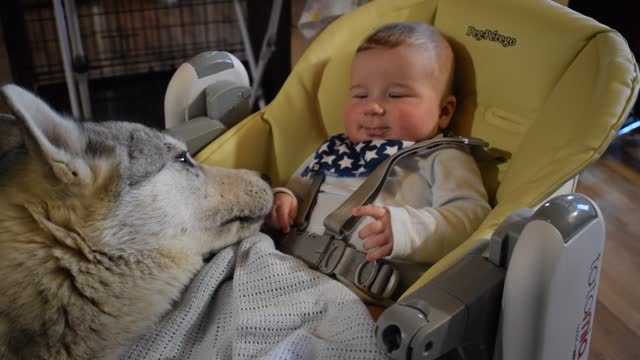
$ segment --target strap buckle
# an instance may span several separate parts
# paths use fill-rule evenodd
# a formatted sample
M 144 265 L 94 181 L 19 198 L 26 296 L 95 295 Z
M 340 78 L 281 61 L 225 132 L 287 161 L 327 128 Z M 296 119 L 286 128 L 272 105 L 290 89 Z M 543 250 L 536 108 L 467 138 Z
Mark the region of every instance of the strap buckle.
M 326 274 L 331 275 L 335 272 L 334 271 L 342 259 L 345 251 L 346 245 L 344 241 L 335 239 L 332 235 L 329 243 L 326 247 L 318 262 L 317 266 L 318 270 Z
M 293 248 L 289 249 L 289 253 L 304 260 L 310 267 L 328 275 L 333 275 L 334 271 L 342 259 L 347 245 L 344 241 L 336 239 L 331 234 L 325 234 L 321 235 L 302 231 L 293 235 L 289 243 Z
M 307 263 L 310 267 L 330 276 L 334 277 L 348 287 L 364 300 L 376 304 L 389 304 L 399 284 L 400 274 L 393 264 L 380 260 L 371 262 L 366 259 L 367 254 L 353 248 L 346 242 L 329 233 L 320 235 L 294 229 L 280 242 L 280 247 L 283 252 L 293 255 Z
M 351 288 L 355 287 L 365 300 L 375 303 L 381 300 L 389 300 L 393 295 L 399 284 L 400 274 L 393 264 L 383 261 L 370 261 L 366 260 L 366 254 L 349 247 L 347 243 L 331 234 L 325 233 L 324 235 L 308 234 L 308 239 L 317 244 L 314 251 L 318 256 L 314 268 L 327 275 L 336 277 Z M 354 264 L 358 264 L 354 271 Z
M 388 299 L 392 296 L 398 285 L 400 277 L 398 270 L 392 264 L 382 261 L 367 261 L 366 258 L 361 261 L 356 270 L 354 278 L 354 284 L 362 291 L 374 297 Z
M 279 243 L 279 249 L 285 253 L 292 255 L 302 260 L 310 267 L 316 270 L 320 265 L 327 249 L 332 241 L 331 236 L 314 234 L 302 231 L 298 228 L 292 228 L 292 230 L 284 236 Z

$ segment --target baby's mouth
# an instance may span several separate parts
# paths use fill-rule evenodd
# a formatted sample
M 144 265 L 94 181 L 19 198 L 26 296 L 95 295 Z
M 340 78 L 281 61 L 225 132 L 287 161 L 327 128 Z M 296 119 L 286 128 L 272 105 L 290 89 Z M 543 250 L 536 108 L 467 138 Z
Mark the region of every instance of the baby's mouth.
M 387 132 L 389 128 L 387 127 L 370 127 L 368 128 L 364 128 L 364 132 L 370 137 L 379 137 L 383 136 Z

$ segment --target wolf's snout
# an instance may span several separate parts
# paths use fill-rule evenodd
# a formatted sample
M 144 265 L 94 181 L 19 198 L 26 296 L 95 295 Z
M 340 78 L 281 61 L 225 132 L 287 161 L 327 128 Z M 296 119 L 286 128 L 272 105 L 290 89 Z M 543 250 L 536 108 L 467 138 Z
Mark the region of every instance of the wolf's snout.
M 231 170 L 230 177 L 225 180 L 221 185 L 220 191 L 224 194 L 222 208 L 229 209 L 223 212 L 221 226 L 229 226 L 232 224 L 243 224 L 248 232 L 241 236 L 247 236 L 247 234 L 257 232 L 264 219 L 270 212 L 273 200 L 273 193 L 271 187 L 260 174 L 252 171 L 240 170 Z
M 244 217 L 260 218 L 266 216 L 270 211 L 273 199 L 273 195 L 271 187 L 269 184 L 269 179 L 254 171 L 241 169 L 228 169 L 217 167 L 204 166 L 205 173 L 211 182 L 211 185 L 208 191 L 219 194 L 216 198 L 220 199 L 217 205 L 218 208 L 229 209 L 227 218 Z

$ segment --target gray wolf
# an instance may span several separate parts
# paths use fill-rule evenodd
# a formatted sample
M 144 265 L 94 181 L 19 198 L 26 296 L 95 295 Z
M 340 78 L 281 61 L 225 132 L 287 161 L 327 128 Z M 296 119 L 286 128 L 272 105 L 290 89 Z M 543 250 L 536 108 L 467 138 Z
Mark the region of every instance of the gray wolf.
M 14 114 L 0 116 L 0 272 L 0 359 L 82 359 L 115 358 L 130 342 L 154 325 L 170 307 L 193 276 L 202 266 L 206 256 L 241 239 L 257 233 L 272 204 L 272 194 L 269 185 L 253 172 L 212 167 L 197 163 L 187 154 L 183 143 L 158 131 L 137 124 L 120 122 L 78 123 L 59 115 L 40 99 L 16 85 L 6 85 L 0 90 Z

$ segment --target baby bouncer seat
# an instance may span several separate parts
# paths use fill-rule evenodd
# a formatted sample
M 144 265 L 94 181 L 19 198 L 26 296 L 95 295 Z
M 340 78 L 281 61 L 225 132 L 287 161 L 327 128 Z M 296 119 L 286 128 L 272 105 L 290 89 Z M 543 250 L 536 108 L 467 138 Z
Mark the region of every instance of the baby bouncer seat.
M 376 28 L 389 22 L 408 21 L 431 23 L 450 39 L 456 56 L 455 86 L 458 106 L 452 122 L 455 133 L 483 139 L 506 160 L 495 167 L 481 167 L 495 208 L 470 238 L 443 251 L 440 259 L 393 305 L 378 318 L 376 335 L 380 348 L 394 359 L 415 359 L 457 358 L 466 359 L 587 359 L 604 239 L 604 222 L 596 204 L 584 196 L 572 193 L 578 173 L 602 154 L 631 109 L 638 92 L 638 67 L 623 37 L 614 30 L 547 0 L 376 0 L 338 19 L 323 31 L 303 55 L 275 99 L 264 108 L 235 125 L 198 153 L 197 160 L 208 164 L 253 169 L 269 175 L 275 186 L 283 185 L 298 166 L 327 136 L 344 131 L 341 118 L 348 98 L 351 59 L 359 42 Z

